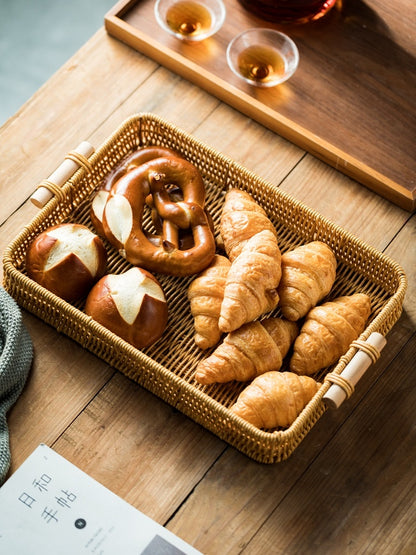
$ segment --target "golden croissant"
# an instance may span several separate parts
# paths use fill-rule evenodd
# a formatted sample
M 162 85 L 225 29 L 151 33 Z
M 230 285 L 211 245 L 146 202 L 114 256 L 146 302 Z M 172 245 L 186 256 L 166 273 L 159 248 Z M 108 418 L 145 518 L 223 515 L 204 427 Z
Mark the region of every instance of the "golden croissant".
M 313 308 L 308 314 L 293 347 L 293 354 L 290 361 L 290 370 L 299 374 L 310 375 L 334 363 L 347 351 L 350 344 L 353 340 L 357 339 L 364 329 L 367 320 L 371 312 L 371 303 L 369 295 L 358 293 L 350 296 L 343 296 Z
M 224 203 L 220 223 L 220 233 L 227 256 L 232 262 L 239 255 L 246 242 L 257 233 L 263 230 L 267 229 L 276 235 L 276 230 L 263 209 L 247 192 L 237 189 L 232 189 L 227 192 Z
M 277 289 L 281 275 L 281 255 L 275 235 L 269 229 L 258 233 L 248 240 L 238 257 L 233 261 L 227 277 L 219 322 L 219 330 L 228 333 L 276 308 L 279 299 Z
M 282 255 L 282 275 L 278 290 L 280 300 L 279 304 L 284 317 L 291 320 L 297 320 L 301 318 L 330 292 L 335 281 L 337 262 L 334 254 L 331 248 L 321 241 L 313 241 Z
M 229 409 L 235 414 L 241 417 L 258 428 L 264 428 L 287 427 L 291 425 L 319 389 L 320 384 L 308 376 L 302 376 L 289 372 L 282 372 L 270 371 L 254 379 L 240 394 L 236 403 Z
M 247 381 L 259 375 L 272 369 L 277 370 L 282 366 L 283 360 L 298 333 L 298 327 L 296 323 L 279 318 L 270 317 L 262 321 L 257 321 L 246 324 L 237 330 L 227 335 L 224 340 L 211 355 L 199 363 L 194 377 L 200 384 L 223 383 L 234 380 L 241 381 Z
M 188 298 L 190 302 L 191 313 L 194 318 L 195 335 L 194 338 L 196 344 L 202 349 L 207 349 L 217 344 L 220 339 L 222 334 L 218 327 L 218 323 L 226 280 L 231 263 L 226 257 L 219 255 L 215 255 L 213 262 L 193 280 L 188 290 Z

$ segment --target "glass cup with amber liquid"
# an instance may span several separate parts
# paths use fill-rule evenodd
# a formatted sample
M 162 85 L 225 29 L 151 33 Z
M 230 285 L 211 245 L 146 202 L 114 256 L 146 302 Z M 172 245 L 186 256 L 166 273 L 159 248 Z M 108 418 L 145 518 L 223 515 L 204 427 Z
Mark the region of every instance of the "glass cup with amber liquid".
M 224 22 L 226 14 L 224 3 L 220 0 L 157 0 L 154 10 L 156 19 L 161 27 L 170 34 L 181 40 L 191 42 L 201 41 L 206 39 L 214 34 L 220 29 Z
M 273 87 L 282 83 L 291 77 L 296 70 L 299 62 L 299 54 L 295 43 L 285 34 L 271 29 L 253 28 L 239 34 L 229 43 L 226 54 L 228 65 L 233 72 L 247 83 L 259 87 Z

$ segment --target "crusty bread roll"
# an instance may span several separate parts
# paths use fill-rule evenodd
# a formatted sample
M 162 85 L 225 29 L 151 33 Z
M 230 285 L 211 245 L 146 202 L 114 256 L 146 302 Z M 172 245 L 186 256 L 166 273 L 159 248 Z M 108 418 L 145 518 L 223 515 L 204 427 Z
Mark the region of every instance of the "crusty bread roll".
M 107 261 L 107 254 L 101 239 L 86 227 L 80 224 L 68 224 L 52 226 L 37 236 L 28 249 L 26 259 L 26 267 L 29 277 L 60 297 L 68 301 L 74 301 L 85 296 L 97 280 L 101 278 L 105 273 Z
M 168 309 L 164 293 L 160 284 L 154 276 L 145 270 L 134 266 L 123 274 L 110 274 L 103 277 L 91 290 L 86 301 L 85 312 L 108 329 L 134 346 L 141 349 L 149 346 L 161 337 L 166 327 L 168 316 Z

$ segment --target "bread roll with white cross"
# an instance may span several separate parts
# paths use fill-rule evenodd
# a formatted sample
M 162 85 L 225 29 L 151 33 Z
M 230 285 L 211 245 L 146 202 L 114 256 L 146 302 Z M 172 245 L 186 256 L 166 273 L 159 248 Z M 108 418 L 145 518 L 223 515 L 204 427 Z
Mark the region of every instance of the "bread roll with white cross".
M 86 299 L 85 312 L 102 325 L 135 347 L 142 349 L 149 346 L 162 336 L 167 324 L 168 314 L 168 307 L 162 287 L 156 278 L 147 271 L 138 267 L 133 267 L 121 274 L 108 274 L 95 284 Z
M 29 247 L 26 257 L 26 269 L 29 277 L 53 293 L 70 302 L 78 300 L 86 296 L 95 282 L 105 274 L 107 262 L 107 252 L 101 239 L 84 225 L 66 223 L 53 226 L 38 235 Z

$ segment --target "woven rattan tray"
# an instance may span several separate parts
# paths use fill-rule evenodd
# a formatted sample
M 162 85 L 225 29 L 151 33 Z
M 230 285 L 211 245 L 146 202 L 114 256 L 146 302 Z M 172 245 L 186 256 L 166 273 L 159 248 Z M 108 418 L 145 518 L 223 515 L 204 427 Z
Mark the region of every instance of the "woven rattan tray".
M 143 352 L 134 348 L 94 321 L 83 312 L 83 302 L 72 305 L 57 297 L 28 278 L 25 269 L 25 256 L 29 245 L 39 233 L 54 224 L 70 221 L 84 224 L 94 230 L 89 218 L 90 202 L 104 176 L 126 155 L 142 146 L 161 145 L 175 149 L 198 167 L 204 178 L 207 194 L 207 205 L 217 230 L 225 192 L 230 187 L 237 187 L 250 193 L 265 210 L 276 227 L 282 252 L 304 242 L 319 239 L 330 245 L 338 258 L 337 278 L 330 297 L 359 292 L 370 294 L 373 310 L 368 324 L 360 339 L 365 340 L 374 330 L 385 336 L 400 316 L 406 287 L 406 277 L 400 267 L 393 261 L 246 169 L 160 118 L 150 114 L 138 114 L 128 119 L 116 131 L 62 187 L 62 194 L 53 197 L 7 248 L 3 259 L 5 288 L 20 305 L 77 342 L 135 381 L 250 457 L 260 462 L 271 463 L 286 459 L 327 409 L 323 397 L 331 384 L 323 379 L 326 372 L 340 374 L 357 350 L 353 345 L 334 367 L 326 369 L 318 377 L 324 384 L 290 428 L 262 431 L 233 415 L 229 410 L 243 386 L 237 383 L 205 386 L 199 385 L 192 379 L 196 365 L 207 353 L 200 352 L 193 342 L 194 329 L 186 293 L 191 279 L 158 275 L 167 297 L 170 314 L 167 330 L 158 342 Z M 108 244 L 108 273 L 122 273 L 130 265 Z

